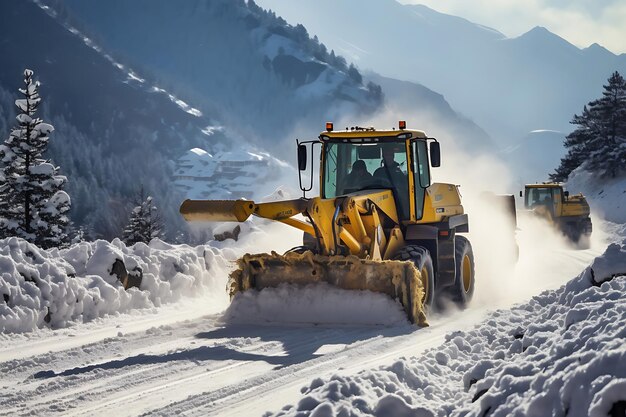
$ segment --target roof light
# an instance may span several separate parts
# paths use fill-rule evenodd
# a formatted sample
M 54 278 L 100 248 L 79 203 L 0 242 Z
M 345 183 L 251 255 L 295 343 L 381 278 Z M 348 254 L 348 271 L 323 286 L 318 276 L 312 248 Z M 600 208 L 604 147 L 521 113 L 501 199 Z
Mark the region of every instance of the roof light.
M 333 131 L 333 123 L 331 122 L 326 122 L 326 131 L 331 132 Z
M 399 120 L 399 129 L 406 129 L 406 121 L 401 120 L 400 122 Z

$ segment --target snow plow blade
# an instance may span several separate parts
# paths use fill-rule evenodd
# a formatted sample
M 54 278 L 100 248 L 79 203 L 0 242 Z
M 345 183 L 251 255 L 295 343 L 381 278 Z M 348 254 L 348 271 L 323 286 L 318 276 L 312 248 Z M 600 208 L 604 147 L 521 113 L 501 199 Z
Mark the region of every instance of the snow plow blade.
M 273 252 L 269 254 L 247 254 L 237 261 L 239 268 L 231 274 L 227 289 L 232 300 L 236 293 L 252 289 L 260 290 L 264 288 L 276 287 L 283 283 L 302 286 L 323 282 L 347 290 L 367 290 L 386 294 L 401 303 L 409 320 L 420 326 L 428 326 L 422 304 L 423 290 L 419 272 L 412 262 L 400 261 L 375 261 L 361 259 L 355 256 L 324 256 L 306 252 L 302 254 L 292 252 L 282 255 Z

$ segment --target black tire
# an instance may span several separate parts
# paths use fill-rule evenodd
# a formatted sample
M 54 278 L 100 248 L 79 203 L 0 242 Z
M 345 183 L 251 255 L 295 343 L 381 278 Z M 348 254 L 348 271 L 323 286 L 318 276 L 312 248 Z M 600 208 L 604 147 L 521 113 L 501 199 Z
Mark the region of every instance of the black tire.
M 582 225 L 578 222 L 566 222 L 566 228 L 564 234 L 575 246 L 580 239 L 582 231 Z
M 455 281 L 453 286 L 449 287 L 449 291 L 452 300 L 460 307 L 465 307 L 471 300 L 473 296 L 475 283 L 475 268 L 473 252 L 471 245 L 467 238 L 460 236 L 455 236 L 455 262 L 456 266 L 455 275 Z
M 421 272 L 422 278 L 422 284 L 425 290 L 425 296 L 423 302 L 423 307 L 426 312 L 434 310 L 435 293 L 434 272 L 432 259 L 429 251 L 423 247 L 415 245 L 407 245 L 398 252 L 393 258 L 395 260 L 412 261 L 417 269 Z

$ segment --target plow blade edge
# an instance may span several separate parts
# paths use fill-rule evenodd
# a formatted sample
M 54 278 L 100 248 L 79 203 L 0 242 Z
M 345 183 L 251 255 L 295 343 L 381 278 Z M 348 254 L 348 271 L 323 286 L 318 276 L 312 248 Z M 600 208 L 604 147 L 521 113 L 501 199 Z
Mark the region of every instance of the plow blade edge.
M 421 326 L 427 325 L 422 303 L 423 291 L 419 272 L 412 262 L 398 261 L 378 261 L 364 260 L 354 256 L 324 256 L 306 252 L 302 254 L 290 253 L 282 255 L 273 252 L 269 254 L 248 254 L 238 260 L 239 268 L 231 274 L 228 286 L 228 290 L 231 300 L 237 292 L 253 289 L 259 290 L 270 287 L 276 287 L 283 283 L 305 286 L 304 285 L 324 282 L 339 288 L 350 290 L 367 290 L 386 294 L 401 303 L 410 321 Z

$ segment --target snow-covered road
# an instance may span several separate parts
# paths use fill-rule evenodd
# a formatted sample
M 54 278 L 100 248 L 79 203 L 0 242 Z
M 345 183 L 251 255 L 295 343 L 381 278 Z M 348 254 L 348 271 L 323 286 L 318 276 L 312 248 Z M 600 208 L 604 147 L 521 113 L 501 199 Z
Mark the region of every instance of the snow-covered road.
M 502 271 L 476 287 L 479 295 L 468 310 L 430 319 L 431 327 L 419 329 L 406 323 L 394 326 L 225 324 L 220 320 L 222 314 L 203 315 L 210 311 L 200 300 L 163 307 L 152 311 L 106 318 L 56 331 L 44 329 L 31 334 L 8 337 L 0 340 L 0 415 L 136 415 L 140 414 L 245 416 L 260 415 L 296 401 L 303 386 L 307 386 L 316 378 L 339 374 L 352 375 L 359 371 L 389 364 L 402 357 L 416 356 L 425 350 L 440 345 L 451 331 L 466 330 L 486 318 L 493 309 L 512 305 L 544 290 L 556 288 L 578 274 L 604 247 L 582 250 L 548 248 L 540 244 L 526 245 L 523 234 L 520 238 L 521 254 L 520 261 L 513 271 Z M 497 280 L 510 284 L 497 286 Z
M 10 344 L 1 351 L 2 395 L 0 402 L 1 414 L 24 415 L 35 413 L 72 415 L 137 414 L 148 412 L 160 414 L 176 414 L 182 411 L 194 415 L 253 415 L 274 409 L 299 393 L 300 388 L 314 378 L 342 370 L 349 373 L 387 363 L 402 356 L 414 355 L 425 349 L 441 343 L 446 332 L 471 325 L 484 317 L 487 309 L 478 309 L 464 314 L 458 312 L 446 319 L 434 320 L 430 328 L 418 329 L 408 324 L 390 327 L 380 326 L 264 326 L 245 324 L 222 326 L 217 323 L 219 316 L 207 316 L 191 320 L 175 321 L 162 314 L 127 325 L 119 324 L 110 331 L 84 330 L 64 331 L 65 336 L 53 339 L 29 340 Z

